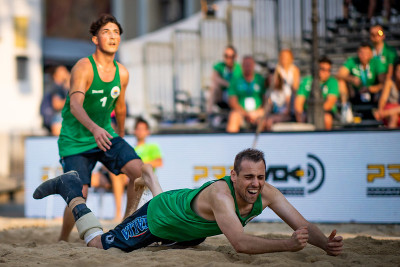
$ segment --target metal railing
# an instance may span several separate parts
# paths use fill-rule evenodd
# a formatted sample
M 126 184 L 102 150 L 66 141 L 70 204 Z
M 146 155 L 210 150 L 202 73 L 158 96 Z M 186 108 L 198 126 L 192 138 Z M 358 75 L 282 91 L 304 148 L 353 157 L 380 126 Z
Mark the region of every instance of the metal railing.
M 151 114 L 158 114 L 172 119 L 182 113 L 192 113 L 201 112 L 204 99 L 204 88 L 210 85 L 210 81 L 213 64 L 222 59 L 224 47 L 228 44 L 232 44 L 237 48 L 239 61 L 242 55 L 252 54 L 257 60 L 276 62 L 280 48 L 290 48 L 294 50 L 295 57 L 303 50 L 304 46 L 303 38 L 305 33 L 311 30 L 311 0 L 250 0 L 242 1 L 240 5 L 235 5 L 236 1 L 228 2 L 220 2 L 226 4 L 226 18 L 205 18 L 201 19 L 197 30 L 174 30 L 171 41 L 163 43 L 149 42 L 144 45 L 143 67 L 144 71 L 144 89 L 146 101 L 146 111 Z M 327 32 L 327 21 L 342 15 L 342 0 L 319 0 L 320 19 L 319 30 L 319 35 L 325 37 Z

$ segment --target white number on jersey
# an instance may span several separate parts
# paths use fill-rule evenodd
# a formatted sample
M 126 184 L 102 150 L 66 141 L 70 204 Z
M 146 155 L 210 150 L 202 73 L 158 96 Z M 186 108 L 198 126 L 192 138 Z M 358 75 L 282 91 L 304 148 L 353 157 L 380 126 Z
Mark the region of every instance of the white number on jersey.
M 104 97 L 100 99 L 100 102 L 102 102 L 102 107 L 105 107 L 107 101 L 107 97 Z

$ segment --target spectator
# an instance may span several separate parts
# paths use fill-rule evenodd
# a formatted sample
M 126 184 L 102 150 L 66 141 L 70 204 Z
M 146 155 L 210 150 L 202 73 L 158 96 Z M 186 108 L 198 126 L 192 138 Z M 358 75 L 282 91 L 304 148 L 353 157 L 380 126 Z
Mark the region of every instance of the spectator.
M 238 132 L 239 131 L 244 119 L 254 126 L 263 115 L 264 111 L 263 106 L 265 98 L 265 82 L 263 77 L 254 71 L 255 61 L 251 56 L 245 56 L 242 63 L 243 73 L 241 76 L 235 77 L 231 82 L 228 90 L 229 94 L 229 104 L 231 109 L 226 130 L 231 133 Z
M 394 73 L 394 79 L 387 79 L 381 96 L 379 102 L 378 106 L 378 110 L 373 114 L 377 120 L 382 120 L 388 128 L 395 128 L 400 127 L 400 65 L 399 63 L 395 66 Z
M 267 131 L 270 131 L 274 123 L 281 122 L 290 121 L 291 118 L 290 113 L 290 104 L 292 92 L 289 87 L 285 86 L 284 81 L 280 74 L 276 71 L 273 80 L 273 88 L 266 94 L 269 94 L 267 101 L 268 105 L 268 116 L 266 117 L 265 126 L 264 126 Z
M 135 150 L 141 158 L 143 162 L 149 164 L 153 167 L 153 171 L 155 172 L 157 168 L 162 167 L 163 161 L 161 151 L 159 145 L 155 143 L 147 143 L 146 139 L 150 134 L 150 130 L 148 122 L 142 118 L 139 117 L 136 121 L 135 125 L 134 134 L 137 141 L 136 145 Z M 139 186 L 137 190 L 142 190 L 143 194 L 138 205 L 138 209 L 140 207 L 152 198 L 152 194 L 150 190 L 143 185 Z
M 300 83 L 300 72 L 298 67 L 294 63 L 294 57 L 292 51 L 289 49 L 284 49 L 280 51 L 279 61 L 274 73 L 274 77 L 279 74 L 283 81 L 284 92 L 291 91 L 290 108 L 289 107 L 291 114 L 293 110 L 294 100 Z
M 40 107 L 40 113 L 43 118 L 43 126 L 53 135 L 58 136 L 60 132 L 61 123 L 62 119 L 61 115 L 61 111 L 64 105 L 67 94 L 69 89 L 70 75 L 66 67 L 64 66 L 58 66 L 52 69 L 51 76 L 51 83 L 48 87 L 43 96 Z
M 385 35 L 382 26 L 378 25 L 370 27 L 370 38 L 373 45 L 372 49 L 374 58 L 377 58 L 385 68 L 386 75 L 386 79 L 390 79 L 393 75 L 393 66 L 397 59 L 397 53 L 395 49 L 387 44 L 384 40 L 385 40 Z
M 279 74 L 283 81 L 283 86 L 285 90 L 290 90 L 294 95 L 299 87 L 300 79 L 300 73 L 299 68 L 295 65 L 294 64 L 294 59 L 292 51 L 289 49 L 282 49 L 279 56 L 279 61 L 277 66 L 275 70 L 274 77 L 278 74 Z
M 368 43 L 363 43 L 358 47 L 357 56 L 348 58 L 344 64 L 339 70 L 337 76 L 339 83 L 339 88 L 341 96 L 342 107 L 343 111 L 349 108 L 348 101 L 350 100 L 351 104 L 361 105 L 362 104 L 377 104 L 378 94 L 381 91 L 385 77 L 385 69 L 378 59 L 373 58 L 372 50 Z
M 65 66 L 57 66 L 53 74 L 53 86 L 51 94 L 51 99 L 52 107 L 54 111 L 51 122 L 51 133 L 55 136 L 59 136 L 61 128 L 62 119 L 61 112 L 63 108 L 68 94 L 70 82 L 70 74 L 68 70 Z
M 215 2 L 215 0 L 201 0 L 201 10 L 205 18 L 212 18 L 216 16 L 217 6 Z
M 332 128 L 334 115 L 337 111 L 336 103 L 339 96 L 339 91 L 338 82 L 335 78 L 331 76 L 331 70 L 332 62 L 329 58 L 325 57 L 321 57 L 319 61 L 319 70 L 320 88 L 322 92 L 322 96 L 324 101 L 323 105 L 324 113 L 324 121 L 326 130 L 331 130 Z M 311 76 L 306 76 L 302 81 L 296 97 L 295 104 L 295 108 L 296 120 L 299 122 L 305 122 L 304 110 L 307 109 L 306 101 L 309 96 L 312 89 L 312 84 L 313 80 Z
M 213 70 L 211 80 L 211 85 L 208 99 L 207 100 L 207 113 L 212 114 L 215 110 L 215 104 L 221 109 L 229 110 L 228 98 L 228 94 L 227 89 L 229 86 L 231 79 L 235 76 L 240 76 L 242 72 L 241 66 L 236 61 L 236 50 L 232 45 L 225 47 L 224 56 L 224 61 L 216 63 L 213 67 Z

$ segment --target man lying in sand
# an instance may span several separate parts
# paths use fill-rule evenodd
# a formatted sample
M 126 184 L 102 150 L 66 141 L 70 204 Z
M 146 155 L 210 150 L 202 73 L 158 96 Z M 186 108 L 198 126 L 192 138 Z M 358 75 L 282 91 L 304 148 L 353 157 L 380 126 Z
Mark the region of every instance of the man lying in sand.
M 317 226 L 307 221 L 287 200 L 279 190 L 265 182 L 266 165 L 263 152 L 253 149 L 247 149 L 236 155 L 234 166 L 231 175 L 218 180 L 207 182 L 197 189 L 184 189 L 168 191 L 158 194 L 162 189 L 154 187 L 153 182 L 156 178 L 150 165 L 146 164 L 142 167 L 142 176 L 145 183 L 154 194 L 154 198 L 147 203 L 108 233 L 103 233 L 101 224 L 91 211 L 87 207 L 82 196 L 82 184 L 76 172 L 72 171 L 45 182 L 36 189 L 33 195 L 34 199 L 41 199 L 52 194 L 60 194 L 72 210 L 80 237 L 85 240 L 88 246 L 106 249 L 113 247 L 129 252 L 149 245 L 155 242 L 188 246 L 200 244 L 207 237 L 223 233 L 237 252 L 251 254 L 287 251 L 298 251 L 302 249 L 309 243 L 326 251 L 328 255 L 336 256 L 341 253 L 343 245 L 343 238 L 337 235 L 334 229 L 328 238 L 323 234 Z M 266 207 L 270 208 L 294 230 L 291 238 L 278 240 L 259 237 L 244 233 L 243 227 L 252 219 L 261 213 Z

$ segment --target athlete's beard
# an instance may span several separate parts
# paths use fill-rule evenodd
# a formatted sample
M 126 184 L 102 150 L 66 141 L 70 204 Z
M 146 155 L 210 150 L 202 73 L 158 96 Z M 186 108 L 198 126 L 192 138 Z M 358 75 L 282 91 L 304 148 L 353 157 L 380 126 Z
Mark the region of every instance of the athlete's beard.
M 257 188 L 258 192 L 256 195 L 252 195 L 252 197 L 250 197 L 246 194 L 251 194 L 247 192 L 249 189 L 249 187 L 248 187 L 244 190 L 246 191 L 239 191 L 238 193 L 241 199 L 242 198 L 246 203 L 250 204 L 254 204 L 258 198 L 259 194 L 260 194 L 261 190 L 260 188 Z M 253 198 L 254 196 L 254 200 Z

